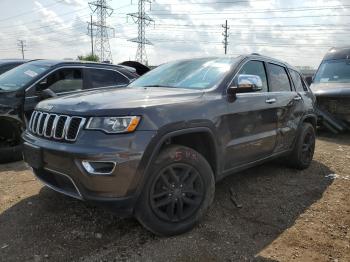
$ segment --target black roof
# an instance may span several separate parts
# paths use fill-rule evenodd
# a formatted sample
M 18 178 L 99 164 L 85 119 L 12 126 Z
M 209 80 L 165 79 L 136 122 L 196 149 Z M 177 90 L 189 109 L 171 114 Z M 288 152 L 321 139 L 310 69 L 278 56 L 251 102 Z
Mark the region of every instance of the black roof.
M 284 65 L 290 69 L 294 69 L 292 70 L 299 72 L 300 70 L 284 61 L 267 56 L 262 55 L 255 53 L 251 53 L 253 54 L 243 55 L 242 56 L 242 57 L 253 58 L 262 58 L 266 60 Z
M 40 60 L 35 60 L 31 61 L 32 63 L 44 65 L 48 66 L 67 65 L 86 65 L 95 66 L 110 67 L 114 67 L 127 68 L 127 67 L 120 65 L 111 64 L 105 63 L 101 63 L 88 61 L 72 60 L 56 60 L 42 59 L 38 59 Z
M 53 60 L 43 59 L 39 59 L 37 60 L 33 60 L 29 62 L 34 64 L 39 65 L 50 67 L 65 66 L 85 66 L 92 67 L 111 68 L 117 69 L 119 70 L 124 72 L 122 73 L 128 73 L 130 77 L 135 77 L 136 71 L 134 68 L 122 65 L 118 65 L 105 63 L 100 63 L 88 61 L 72 60 Z
M 327 53 L 323 59 L 324 60 L 333 60 L 346 59 L 350 59 L 350 47 L 332 47 Z
M 19 64 L 28 62 L 30 60 L 16 59 L 0 59 L 0 64 L 6 64 L 17 63 Z

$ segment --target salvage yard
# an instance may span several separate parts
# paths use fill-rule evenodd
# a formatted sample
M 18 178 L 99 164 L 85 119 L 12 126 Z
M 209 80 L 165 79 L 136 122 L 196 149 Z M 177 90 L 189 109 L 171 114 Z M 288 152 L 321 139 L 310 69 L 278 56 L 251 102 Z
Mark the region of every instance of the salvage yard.
M 285 167 L 279 163 L 271 163 L 256 167 L 227 178 L 217 184 L 215 200 L 204 220 L 193 230 L 186 234 L 170 238 L 157 238 L 140 226 L 134 218 L 119 218 L 107 210 L 59 194 L 44 187 L 36 180 L 23 162 L 0 165 L 0 261 L 181 261 L 350 261 L 350 135 L 333 136 L 329 134 L 321 134 L 318 138 L 314 160 L 310 168 L 303 171 L 297 171 Z M 230 190 L 231 186 L 236 194 L 236 199 L 243 208 L 237 208 L 230 199 Z

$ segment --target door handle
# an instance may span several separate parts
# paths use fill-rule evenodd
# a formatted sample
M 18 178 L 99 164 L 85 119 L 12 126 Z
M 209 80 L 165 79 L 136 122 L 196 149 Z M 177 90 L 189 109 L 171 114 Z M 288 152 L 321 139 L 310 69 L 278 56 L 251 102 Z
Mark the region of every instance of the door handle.
M 277 100 L 274 98 L 269 98 L 271 99 L 267 99 L 266 102 L 266 103 L 271 104 L 276 102 Z
M 295 96 L 293 99 L 296 101 L 298 101 L 302 99 L 302 97 L 300 96 Z

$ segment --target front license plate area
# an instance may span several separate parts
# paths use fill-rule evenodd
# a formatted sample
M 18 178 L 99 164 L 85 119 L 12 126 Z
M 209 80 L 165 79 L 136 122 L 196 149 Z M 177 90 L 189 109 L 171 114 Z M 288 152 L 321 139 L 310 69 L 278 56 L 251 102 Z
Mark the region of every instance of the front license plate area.
M 23 155 L 24 161 L 28 163 L 31 167 L 35 169 L 39 169 L 43 167 L 43 163 L 42 152 L 41 148 L 39 147 L 34 146 L 27 143 L 24 143 L 23 150 Z

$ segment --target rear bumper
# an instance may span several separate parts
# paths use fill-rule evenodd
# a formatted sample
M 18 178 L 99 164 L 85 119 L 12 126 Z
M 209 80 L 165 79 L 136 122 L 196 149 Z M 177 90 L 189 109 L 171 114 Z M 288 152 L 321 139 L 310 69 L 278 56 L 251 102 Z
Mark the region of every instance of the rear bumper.
M 27 132 L 23 133 L 24 145 L 24 151 L 32 150 L 33 154 L 40 164 L 36 164 L 34 160 L 29 160 L 32 156 L 25 159 L 32 168 L 37 178 L 50 188 L 61 193 L 78 199 L 102 203 L 111 206 L 119 212 L 131 213 L 136 202 L 139 182 L 142 178 L 143 174 L 137 171 L 146 147 L 154 135 L 154 131 L 142 131 L 131 134 L 110 136 L 98 131 L 93 131 L 81 136 L 79 140 L 72 144 L 59 142 L 37 137 Z M 82 161 L 108 161 L 115 162 L 116 166 L 111 173 L 107 175 L 93 174 L 89 173 L 84 167 Z

